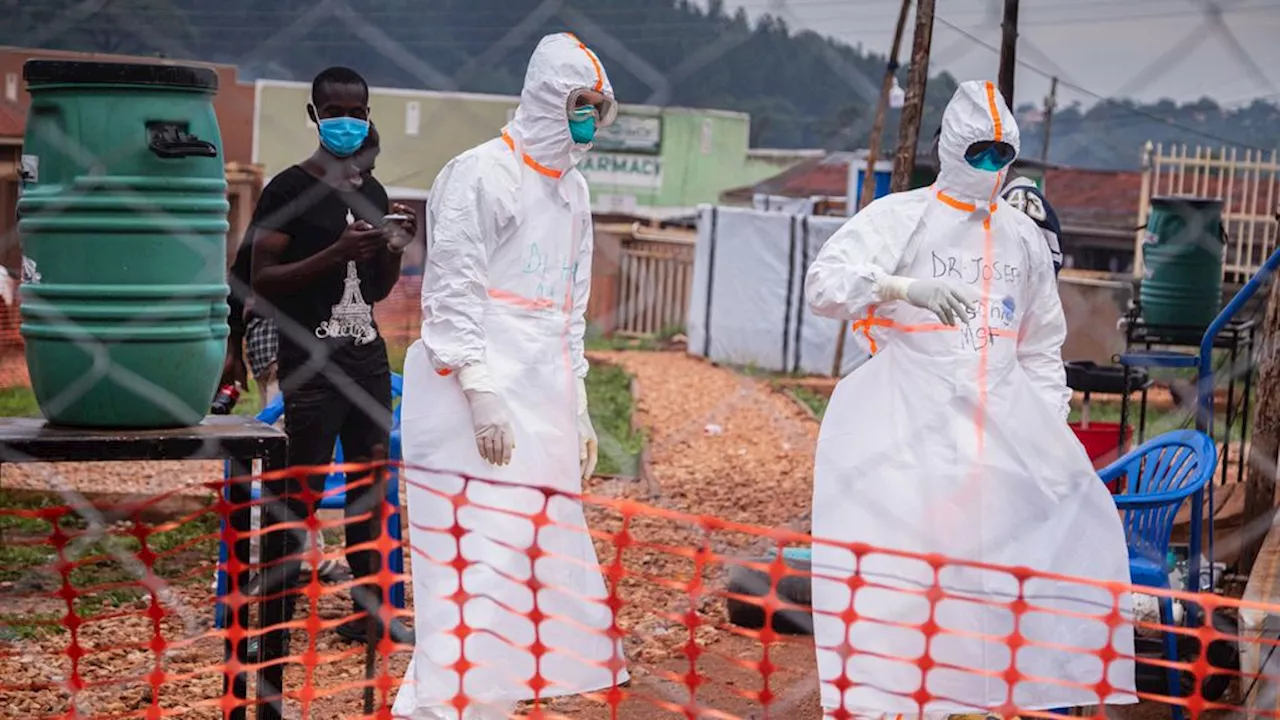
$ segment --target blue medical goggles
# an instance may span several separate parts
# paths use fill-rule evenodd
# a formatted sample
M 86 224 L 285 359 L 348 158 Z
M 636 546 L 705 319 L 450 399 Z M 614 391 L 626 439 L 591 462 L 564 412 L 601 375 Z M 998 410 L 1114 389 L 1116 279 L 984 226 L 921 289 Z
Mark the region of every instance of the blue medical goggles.
M 1012 162 L 1016 157 L 1016 150 L 1008 143 L 993 141 L 984 141 L 971 144 L 965 153 L 965 159 L 968 164 L 976 169 L 994 172 L 1001 170 Z

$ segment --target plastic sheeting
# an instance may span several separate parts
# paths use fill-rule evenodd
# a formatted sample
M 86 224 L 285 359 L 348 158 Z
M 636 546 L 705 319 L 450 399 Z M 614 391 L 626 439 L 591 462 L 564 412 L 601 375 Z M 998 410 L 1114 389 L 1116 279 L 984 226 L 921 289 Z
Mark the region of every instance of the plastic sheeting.
M 827 239 L 845 222 L 845 218 L 786 214 L 739 208 L 700 206 L 693 281 L 688 318 L 688 352 L 715 362 L 777 372 L 830 375 L 833 366 L 840 322 L 811 314 L 804 303 L 803 282 L 809 265 Z M 846 341 L 841 375 L 849 373 L 869 357 L 866 346 L 853 334 Z
M 778 212 L 791 214 L 812 215 L 819 199 L 818 197 L 799 198 L 761 194 L 755 194 L 753 198 L 753 208 L 761 211 Z

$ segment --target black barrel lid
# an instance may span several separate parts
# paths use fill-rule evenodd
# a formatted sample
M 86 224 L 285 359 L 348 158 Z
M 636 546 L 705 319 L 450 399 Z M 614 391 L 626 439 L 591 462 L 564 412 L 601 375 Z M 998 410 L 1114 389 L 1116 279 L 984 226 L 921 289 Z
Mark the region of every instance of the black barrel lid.
M 55 60 L 29 60 L 24 63 L 23 76 L 28 85 L 62 84 L 121 84 L 148 85 L 214 91 L 218 90 L 218 77 L 215 71 L 205 67 L 165 64 L 92 62 Z
M 1222 198 L 1190 196 L 1162 195 L 1152 197 L 1150 201 L 1152 205 L 1175 206 L 1183 206 L 1199 209 L 1219 207 L 1223 205 Z

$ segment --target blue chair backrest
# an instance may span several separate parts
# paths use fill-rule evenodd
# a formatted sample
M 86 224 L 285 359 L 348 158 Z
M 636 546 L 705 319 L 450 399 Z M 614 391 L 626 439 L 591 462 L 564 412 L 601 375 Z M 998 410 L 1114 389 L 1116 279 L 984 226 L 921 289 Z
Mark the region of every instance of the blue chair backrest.
M 1131 555 L 1140 556 L 1161 564 L 1165 562 L 1177 513 L 1187 498 L 1197 495 L 1212 479 L 1217 460 L 1217 449 L 1212 439 L 1201 431 L 1179 430 L 1157 437 L 1140 446 L 1101 471 L 1099 476 L 1107 483 L 1125 479 L 1125 491 L 1114 498 L 1123 515 L 1123 522 Z

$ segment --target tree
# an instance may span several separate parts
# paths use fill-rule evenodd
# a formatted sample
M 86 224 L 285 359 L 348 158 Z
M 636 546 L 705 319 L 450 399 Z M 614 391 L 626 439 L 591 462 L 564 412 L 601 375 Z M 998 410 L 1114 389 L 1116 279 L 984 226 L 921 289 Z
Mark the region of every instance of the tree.
M 5 22 L 0 29 L 0 41 L 10 45 L 46 47 L 91 52 L 144 55 L 168 55 L 195 54 L 195 34 L 184 13 L 169 0 L 47 0 L 40 2 L 25 0 L 3 0 Z

